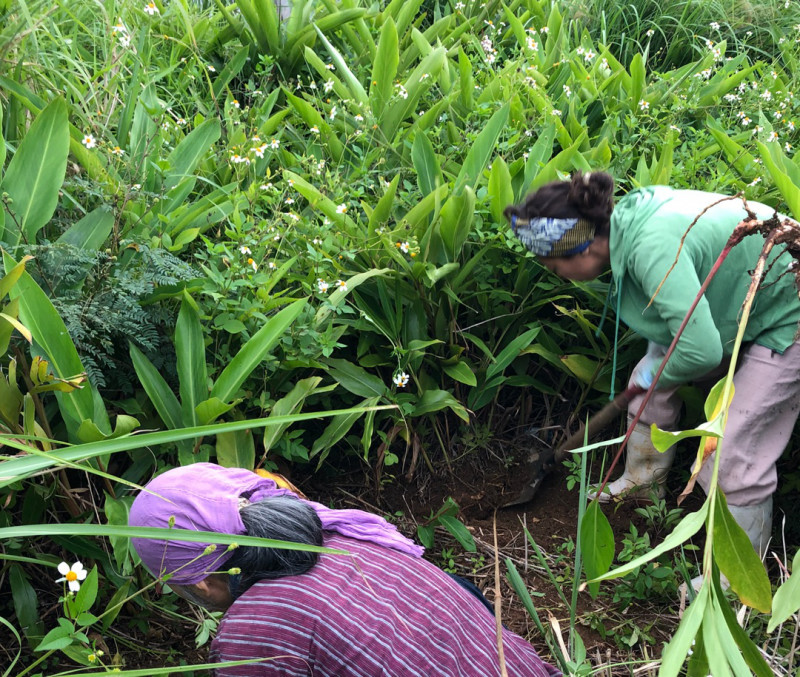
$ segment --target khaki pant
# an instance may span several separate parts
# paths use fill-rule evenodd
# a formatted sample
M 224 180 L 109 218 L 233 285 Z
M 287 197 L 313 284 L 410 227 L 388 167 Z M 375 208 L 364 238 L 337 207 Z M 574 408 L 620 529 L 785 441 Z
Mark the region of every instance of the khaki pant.
M 751 344 L 742 351 L 739 365 L 734 376 L 735 393 L 720 448 L 721 455 L 718 482 L 730 505 L 742 506 L 759 504 L 771 496 L 777 487 L 776 463 L 787 445 L 800 411 L 800 343 L 794 343 L 782 355 L 758 344 Z M 640 420 L 648 425 L 654 423 L 662 429 L 674 430 L 679 419 L 681 402 L 674 387 L 655 390 Z M 710 387 L 724 375 L 726 367 L 722 366 L 697 381 L 697 385 Z M 714 459 L 713 455 L 705 463 L 697 480 L 705 490 L 709 485 Z M 643 400 L 643 395 L 639 395 L 629 403 L 629 413 L 634 416 Z

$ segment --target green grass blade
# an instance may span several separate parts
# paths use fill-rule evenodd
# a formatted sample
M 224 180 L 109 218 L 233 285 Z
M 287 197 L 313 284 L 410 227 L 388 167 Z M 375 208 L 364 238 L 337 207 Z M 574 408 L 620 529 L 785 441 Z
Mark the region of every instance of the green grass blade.
M 137 450 L 149 454 L 148 447 L 227 432 L 282 424 L 288 421 L 297 422 L 359 412 L 365 413 L 372 410 L 396 409 L 395 405 L 382 405 L 368 408 L 361 407 L 342 410 L 335 410 L 306 413 L 283 417 L 255 419 L 132 435 L 76 445 L 52 452 L 41 452 L 36 455 L 16 456 L 0 462 L 0 488 L 67 462 L 74 463 L 116 452 Z M 31 448 L 18 441 L 18 435 L 0 435 L 0 439 L 6 446 L 28 452 Z

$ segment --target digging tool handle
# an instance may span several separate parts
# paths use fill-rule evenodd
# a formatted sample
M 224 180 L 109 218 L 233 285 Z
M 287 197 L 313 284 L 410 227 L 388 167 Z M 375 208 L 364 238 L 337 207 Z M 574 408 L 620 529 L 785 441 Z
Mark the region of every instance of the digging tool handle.
M 560 462 L 567 458 L 569 450 L 583 446 L 584 440 L 592 437 L 626 410 L 631 399 L 638 394 L 645 391 L 637 386 L 630 386 L 625 390 L 621 392 L 609 403 L 589 419 L 586 429 L 582 423 L 578 431 L 568 438 L 558 449 L 555 456 L 555 461 Z

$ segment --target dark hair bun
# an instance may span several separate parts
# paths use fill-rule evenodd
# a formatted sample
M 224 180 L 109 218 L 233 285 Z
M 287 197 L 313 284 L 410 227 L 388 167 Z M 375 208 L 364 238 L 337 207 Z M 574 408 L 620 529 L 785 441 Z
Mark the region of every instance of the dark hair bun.
M 608 222 L 613 209 L 614 180 L 607 172 L 593 172 L 579 173 L 574 175 L 570 183 L 568 199 L 582 215 L 597 223 Z

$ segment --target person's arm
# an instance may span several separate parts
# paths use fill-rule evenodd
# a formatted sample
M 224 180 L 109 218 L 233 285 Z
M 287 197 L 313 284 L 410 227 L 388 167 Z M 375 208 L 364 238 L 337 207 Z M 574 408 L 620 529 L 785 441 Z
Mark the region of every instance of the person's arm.
M 630 273 L 639 281 L 646 295 L 651 298 L 664 279 L 663 284 L 649 309 L 641 308 L 645 315 L 655 312 L 666 326 L 670 337 L 674 337 L 700 289 L 701 282 L 687 252 L 682 252 L 677 263 L 665 281 L 665 276 L 672 265 L 679 245 L 677 237 L 665 240 L 661 234 L 650 234 L 645 238 L 641 238 L 633 249 L 628 264 Z M 710 311 L 708 301 L 703 296 L 698 304 L 659 380 L 658 386 L 665 387 L 688 382 L 706 373 L 720 364 L 723 354 L 720 335 Z

